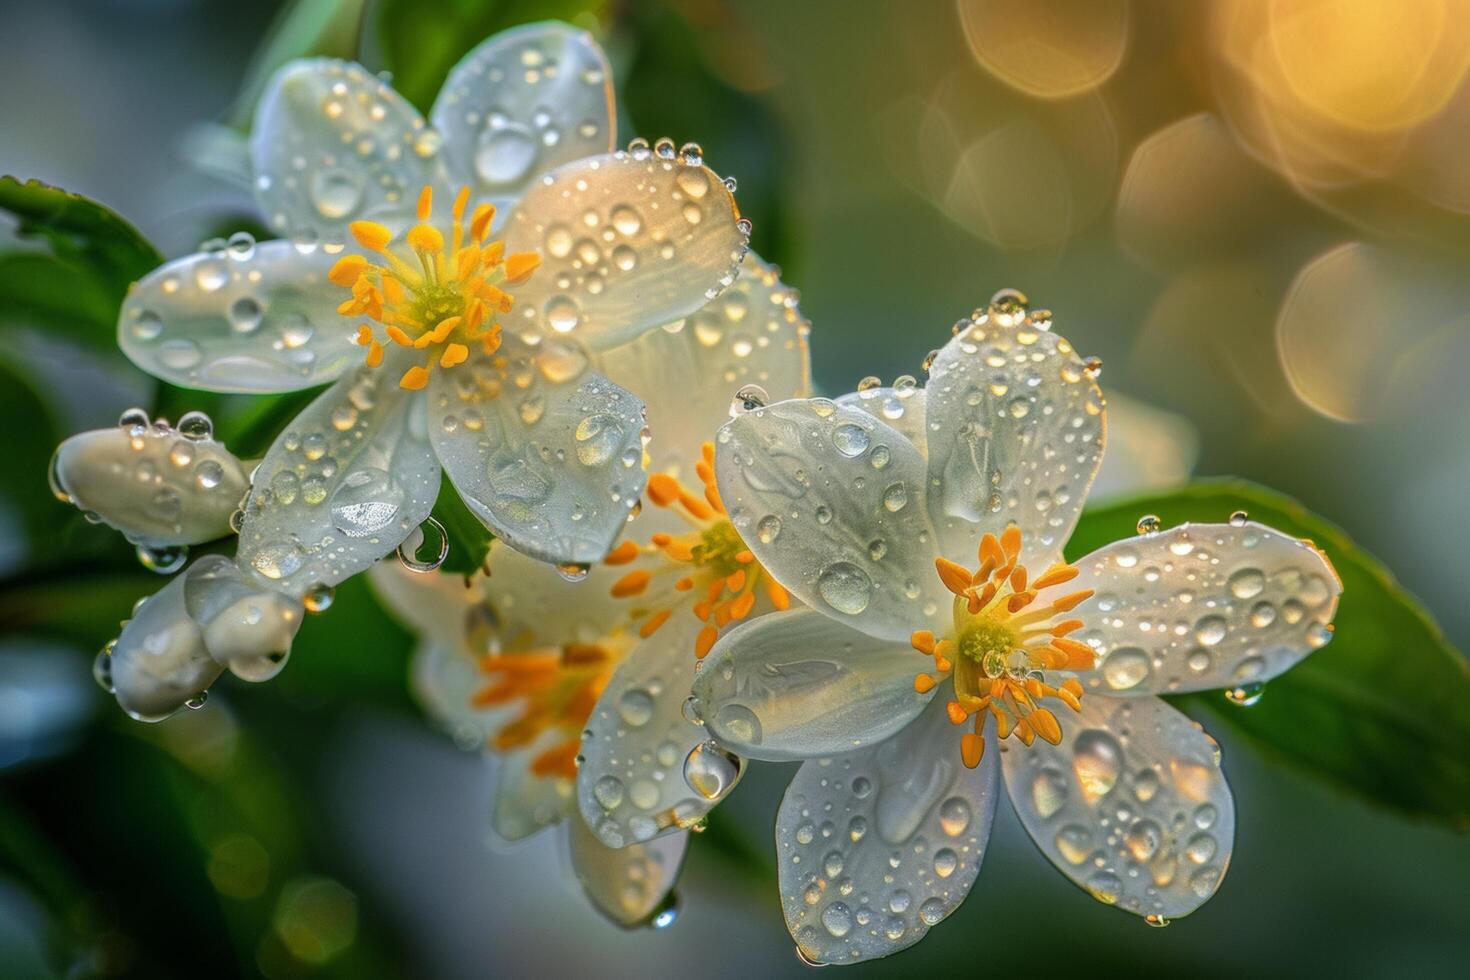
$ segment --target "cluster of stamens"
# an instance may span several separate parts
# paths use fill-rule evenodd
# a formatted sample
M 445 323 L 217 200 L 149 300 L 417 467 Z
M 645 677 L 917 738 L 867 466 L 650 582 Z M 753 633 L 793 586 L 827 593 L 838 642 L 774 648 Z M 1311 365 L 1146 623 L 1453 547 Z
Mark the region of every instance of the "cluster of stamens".
M 552 729 L 563 737 L 540 752 L 531 760 L 530 771 L 534 776 L 575 779 L 580 738 L 593 709 L 622 654 L 615 640 L 597 644 L 579 643 L 488 654 L 480 657 L 480 667 L 488 676 L 488 684 L 472 697 L 473 706 L 484 709 L 521 702 L 523 710 L 492 737 L 490 744 L 496 751 L 509 751 L 528 746 Z
M 695 640 L 694 654 L 701 659 L 711 650 L 722 628 L 751 614 L 762 590 L 776 610 L 789 609 L 790 595 L 757 561 L 731 524 L 714 480 L 714 444 L 706 442 L 694 470 L 702 485 L 702 493 L 695 493 L 678 479 L 666 473 L 652 474 L 648 480 L 647 496 L 650 503 L 680 515 L 691 527 L 687 534 L 654 533 L 646 546 L 627 539 L 605 557 L 605 563 L 614 566 L 629 564 L 645 553 L 661 553 L 668 561 L 655 569 L 636 569 L 628 572 L 611 587 L 614 598 L 656 597 L 634 607 L 631 612 L 639 622 L 638 635 L 648 638 L 671 618 L 678 594 L 703 591 L 692 612 L 704 623 Z
M 1075 676 L 1050 684 L 1048 672 L 1091 670 L 1095 660 L 1093 648 L 1066 636 L 1084 625 L 1081 620 L 1060 618 L 1092 595 L 1092 589 L 1073 592 L 1047 602 L 1038 601 L 1041 593 L 1072 580 L 1079 573 L 1077 567 L 1059 562 L 1032 580 L 1019 560 L 1023 536 L 1013 525 L 999 537 L 986 533 L 978 547 L 979 568 L 973 572 L 946 558 L 936 559 L 936 569 L 944 585 L 954 594 L 954 636 L 940 640 L 930 631 L 916 631 L 910 639 L 915 650 L 934 659 L 935 673 L 918 673 L 914 686 L 920 694 L 932 690 L 945 676 L 954 676 L 954 698 L 946 706 L 950 720 L 957 725 L 971 724 L 973 729 L 962 737 L 961 752 L 965 766 L 975 768 L 983 757 L 985 742 L 982 734 L 987 710 L 996 720 L 999 738 L 1013 734 L 1029 746 L 1037 736 L 1055 745 L 1061 740 L 1061 727 L 1055 715 L 1041 702 L 1054 698 L 1078 712 L 1083 689 Z
M 418 223 L 403 236 L 406 249 L 393 249 L 390 229 L 373 221 L 354 221 L 348 228 L 361 247 L 382 259 L 377 263 L 360 254 L 343 255 L 329 271 L 329 280 L 353 292 L 337 309 L 343 316 L 367 318 L 383 329 L 380 335 L 368 322 L 359 327 L 357 343 L 368 348 L 366 362 L 371 368 L 382 364 L 386 343 L 426 352 L 425 363 L 408 368 L 398 383 L 407 390 L 423 389 L 434 367 L 448 369 L 469 359 L 471 344 L 479 344 L 487 357 L 499 349 L 501 328 L 495 317 L 510 312 L 515 299 L 501 287 L 522 282 L 540 265 L 539 252 L 505 254 L 504 242 L 488 241 L 496 208 L 485 202 L 476 207 L 466 223 L 470 188 L 463 187 L 453 203 L 450 239 L 429 222 L 432 211 L 432 188 L 425 186 L 417 202 Z

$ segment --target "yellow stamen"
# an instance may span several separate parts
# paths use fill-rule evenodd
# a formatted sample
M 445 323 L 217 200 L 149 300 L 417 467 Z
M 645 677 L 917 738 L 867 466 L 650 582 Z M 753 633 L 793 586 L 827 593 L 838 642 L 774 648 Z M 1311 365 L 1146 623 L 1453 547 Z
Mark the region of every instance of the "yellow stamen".
M 433 190 L 432 186 L 426 185 L 422 189 L 418 198 L 416 207 L 417 219 L 421 223 L 429 220 L 431 214 L 432 206 Z
M 355 253 L 343 256 L 335 262 L 328 274 L 328 278 L 332 283 L 350 289 L 368 267 L 367 260 L 362 256 Z
M 523 280 L 531 274 L 541 263 L 541 256 L 538 252 L 514 253 L 506 258 L 505 263 L 507 281 L 514 284 Z
M 392 241 L 392 235 L 389 229 L 383 225 L 373 221 L 354 221 L 349 226 L 349 231 L 362 247 L 371 251 L 380 252 Z
M 429 373 L 426 368 L 419 366 L 413 366 L 406 371 L 400 380 L 400 387 L 409 390 L 422 390 L 426 385 L 429 378 Z

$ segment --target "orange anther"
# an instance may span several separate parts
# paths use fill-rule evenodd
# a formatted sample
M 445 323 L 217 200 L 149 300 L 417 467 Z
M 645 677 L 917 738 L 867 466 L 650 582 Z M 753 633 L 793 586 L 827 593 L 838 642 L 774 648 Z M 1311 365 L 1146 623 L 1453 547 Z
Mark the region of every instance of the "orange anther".
M 695 654 L 698 659 L 703 659 L 714 645 L 718 637 L 718 631 L 714 626 L 706 625 L 698 634 L 695 644 Z
M 643 623 L 639 631 L 641 637 L 647 638 L 660 628 L 671 616 L 673 610 L 665 609 L 656 613 Z
M 982 760 L 985 748 L 985 742 L 982 736 L 974 733 L 966 733 L 961 740 L 961 752 L 964 765 L 968 768 L 973 769 L 977 767 Z
M 771 600 L 774 608 L 779 611 L 784 611 L 790 608 L 790 596 L 786 589 L 773 578 L 767 575 L 765 579 L 765 584 L 768 596 Z
M 640 594 L 646 589 L 651 579 L 651 575 L 648 571 L 640 569 L 629 572 L 614 583 L 610 591 L 611 595 L 616 598 L 626 598 Z
M 433 189 L 431 185 L 424 185 L 417 200 L 416 211 L 418 221 L 423 222 L 428 221 L 432 212 Z
M 917 693 L 926 693 L 933 689 L 937 683 L 936 679 L 932 676 L 927 674 L 917 674 L 914 679 L 914 688 Z
M 415 366 L 408 369 L 401 378 L 399 383 L 401 388 L 408 390 L 422 390 L 427 384 L 429 377 L 429 373 L 427 369 L 421 366 Z
M 1022 542 L 1022 535 L 1017 525 L 1010 525 L 1005 529 L 1000 538 L 1000 546 L 1009 560 L 1014 561 L 1018 558 Z
M 668 507 L 680 498 L 683 488 L 675 478 L 663 473 L 656 473 L 649 476 L 647 486 L 647 492 L 650 500 L 656 505 L 662 507 Z
M 471 220 L 471 234 L 473 239 L 478 242 L 483 241 L 487 234 L 495 216 L 496 212 L 494 205 L 486 203 L 482 203 L 475 208 Z
M 912 633 L 910 638 L 911 646 L 916 650 L 926 655 L 932 655 L 935 650 L 936 642 L 934 632 L 927 630 L 919 630 Z
M 603 559 L 606 565 L 622 565 L 632 561 L 639 555 L 640 550 L 637 544 L 630 540 L 624 540 L 609 552 Z
M 387 227 L 376 222 L 368 221 L 355 221 L 349 224 L 349 231 L 361 246 L 372 251 L 381 251 L 392 241 L 392 233 Z
M 542 260 L 539 252 L 525 252 L 510 254 L 505 260 L 506 280 L 513 284 L 522 281 L 538 268 Z
M 728 590 L 732 592 L 738 592 L 744 587 L 747 576 L 744 569 L 740 569 L 726 577 L 725 585 Z
M 731 605 L 730 610 L 731 616 L 735 619 L 744 619 L 751 611 L 757 598 L 753 591 L 743 592 Z
M 352 287 L 359 279 L 368 266 L 366 259 L 360 255 L 350 254 L 342 257 L 335 262 L 328 274 L 329 280 L 337 285 L 345 287 Z
M 956 725 L 963 724 L 969 716 L 968 712 L 965 709 L 958 701 L 950 701 L 946 706 L 946 710 L 949 720 Z
M 382 344 L 375 340 L 370 343 L 366 359 L 366 363 L 369 368 L 376 368 L 380 366 L 384 357 L 384 349 Z
M 935 561 L 936 569 L 943 583 L 947 589 L 956 595 L 963 595 L 969 588 L 971 584 L 970 572 L 957 563 L 943 557 L 938 557 Z

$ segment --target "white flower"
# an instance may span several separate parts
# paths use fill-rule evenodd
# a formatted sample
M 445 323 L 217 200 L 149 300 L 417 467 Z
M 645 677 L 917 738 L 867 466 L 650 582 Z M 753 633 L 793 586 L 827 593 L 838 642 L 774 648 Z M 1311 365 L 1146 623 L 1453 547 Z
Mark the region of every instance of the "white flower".
M 485 744 L 495 761 L 497 789 L 492 826 L 502 838 L 517 840 L 557 822 L 568 824 L 573 866 L 596 906 L 622 925 L 644 921 L 661 906 L 682 861 L 686 835 L 738 780 L 743 762 L 715 744 L 684 708 L 700 654 L 708 650 L 719 627 L 790 603 L 733 532 L 712 485 L 710 437 L 729 416 L 731 396 L 793 398 L 809 391 L 806 324 L 775 271 L 751 256 L 732 288 L 694 315 L 602 355 L 601 368 L 618 378 L 685 378 L 686 387 L 650 384 L 649 421 L 665 438 L 656 443 L 646 508 L 634 526 L 652 535 L 648 546 L 625 542 L 577 582 L 496 543 L 489 558 L 490 573 L 468 586 L 458 577 L 409 575 L 385 563 L 372 578 L 392 606 L 425 637 L 415 661 L 416 686 L 428 709 L 466 745 Z
M 119 344 L 138 367 L 178 386 L 228 392 L 282 392 L 336 381 L 286 427 L 254 472 L 239 526 L 238 569 L 259 591 L 280 593 L 297 605 L 391 554 L 430 515 L 444 470 L 468 506 L 501 540 L 540 561 L 584 565 L 599 559 L 616 540 L 645 485 L 643 404 L 593 366 L 597 355 L 695 312 L 734 279 L 749 233 L 726 183 L 704 166 L 698 146 L 637 141 L 614 153 L 613 93 L 604 56 L 587 33 L 551 22 L 519 28 L 486 40 L 452 70 L 427 122 L 387 84 L 354 63 L 323 59 L 292 62 L 277 72 L 258 108 L 250 146 L 257 196 L 271 226 L 288 238 L 256 244 L 246 236 L 165 265 L 134 286 L 120 311 Z M 218 526 L 214 492 L 186 488 L 182 504 L 190 540 Z M 61 487 L 77 501 L 117 499 L 120 469 Z M 120 513 L 111 519 L 141 543 L 164 544 L 152 531 L 167 515 Z M 181 666 L 172 681 L 144 674 L 139 683 L 178 689 L 204 677 Z M 119 694 L 136 686 L 119 678 L 131 655 L 112 662 Z M 118 641 L 124 652 L 142 640 L 139 626 Z M 177 630 L 203 629 L 181 610 Z M 168 697 L 135 714 L 156 715 Z
M 694 697 L 712 735 L 732 750 L 756 759 L 806 759 L 786 794 L 776 822 L 781 897 L 787 922 L 804 958 L 839 964 L 884 955 L 914 943 L 959 905 L 977 876 L 1003 775 L 1021 820 L 1047 858 L 1096 898 L 1157 922 L 1188 913 L 1213 894 L 1229 862 L 1234 811 L 1213 740 L 1155 695 L 1264 682 L 1328 641 L 1340 583 L 1327 558 L 1310 545 L 1244 519 L 1142 532 L 1068 565 L 1060 557 L 1103 454 L 1104 403 L 1090 366 L 1013 302 L 1003 300 L 965 322 L 932 363 L 929 385 L 773 404 L 736 417 L 721 430 L 715 471 L 734 522 L 762 564 L 810 608 L 760 618 L 723 636 L 695 679 Z

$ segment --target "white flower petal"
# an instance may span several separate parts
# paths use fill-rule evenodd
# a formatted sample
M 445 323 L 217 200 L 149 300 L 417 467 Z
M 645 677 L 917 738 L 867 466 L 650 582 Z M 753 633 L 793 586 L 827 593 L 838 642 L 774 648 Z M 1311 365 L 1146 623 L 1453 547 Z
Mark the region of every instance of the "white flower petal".
M 189 615 L 202 631 L 205 645 L 211 657 L 243 680 L 258 682 L 273 678 L 284 668 L 295 636 L 304 618 L 304 607 L 300 601 L 273 589 L 262 589 L 257 581 L 231 560 L 219 555 L 200 557 L 184 575 L 184 604 Z
M 537 755 L 563 741 L 566 736 L 555 730 L 549 730 L 528 746 L 510 752 L 487 754 L 494 772 L 495 794 L 491 824 L 496 835 L 508 843 L 521 840 L 568 817 L 576 819 L 573 800 L 575 789 L 572 781 L 555 776 L 539 776 L 530 770 Z
M 602 844 L 620 848 L 693 825 L 735 785 L 743 765 L 707 739 L 704 728 L 685 719 L 684 706 L 698 663 L 692 652 L 695 635 L 702 623 L 682 606 L 660 630 L 634 647 L 612 675 L 587 723 L 577 781 L 577 795 L 582 815 Z M 691 786 L 690 775 L 700 788 Z
M 124 628 L 108 658 L 112 690 L 121 708 L 137 721 L 160 721 L 182 708 L 184 704 L 206 690 L 223 671 L 206 649 L 201 628 L 187 612 L 184 602 L 185 573 L 172 578 L 159 592 L 144 601 Z
M 699 713 L 711 735 L 732 750 L 752 759 L 784 761 L 846 752 L 887 739 L 918 715 L 932 696 L 916 693 L 913 679 L 925 662 L 908 646 L 874 638 L 807 608 L 760 616 L 724 634 L 705 659 L 692 685 Z
M 503 649 L 562 646 L 571 643 L 599 644 L 628 620 L 628 601 L 611 596 L 610 585 L 635 565 L 618 567 L 593 566 L 582 581 L 569 582 L 551 565 L 521 553 L 497 540 L 491 546 L 488 559 L 489 574 L 478 580 L 480 590 L 494 615 L 496 639 L 490 642 Z
M 1312 545 L 1253 522 L 1234 524 L 1189 524 L 1112 543 L 1077 561 L 1080 573 L 1068 588 L 1095 590 L 1095 594 L 1072 613 L 1086 623 L 1086 631 L 1075 637 L 1091 644 L 1098 653 L 1098 668 L 1078 675 L 1087 689 L 1117 695 L 1184 692 L 1262 683 L 1285 671 L 1329 640 L 1341 584 L 1329 560 Z
M 1104 399 L 1067 340 L 1023 323 L 1014 327 L 983 319 L 960 333 L 943 348 L 931 367 L 927 399 L 930 491 L 929 507 L 945 556 L 968 567 L 975 565 L 975 547 L 984 532 L 998 533 L 1014 522 L 1023 533 L 1022 564 L 1043 569 L 1058 557 L 1077 519 L 1102 456 Z
M 1059 713 L 1063 737 L 1056 747 L 1038 739 L 1029 748 L 1011 738 L 1001 745 L 1004 778 L 1021 821 L 1044 854 L 1069 878 L 1100 900 L 1142 916 L 1178 917 L 1192 911 L 1213 894 L 1225 872 L 1233 843 L 1234 819 L 1232 797 L 1218 763 L 1218 746 L 1185 716 L 1155 697 L 1125 700 L 1087 694 L 1079 714 Z
M 648 842 L 614 849 L 602 844 L 580 819 L 573 817 L 567 821 L 570 857 L 574 873 L 592 904 L 615 924 L 627 928 L 644 923 L 663 905 L 678 876 L 688 844 L 688 833 L 673 834 Z
M 615 145 L 616 133 L 611 73 L 601 49 L 588 33 L 557 21 L 525 25 L 493 35 L 468 53 L 450 72 L 431 111 L 430 120 L 444 138 L 446 162 L 459 174 L 472 175 L 477 197 L 517 198 L 534 177 L 563 163 L 609 152 Z
M 945 716 L 945 696 L 938 696 L 927 710 L 897 735 L 873 748 L 804 763 L 788 788 L 778 811 L 776 831 L 780 894 L 787 925 L 804 959 L 819 963 L 847 963 L 884 956 L 914 944 L 962 903 L 976 879 L 987 844 L 999 791 L 997 754 L 989 751 L 973 771 L 961 763 L 958 731 Z
M 511 288 L 516 308 L 502 321 L 515 332 L 573 333 L 581 342 L 601 350 L 629 341 L 645 331 L 694 313 L 734 281 L 747 246 L 749 225 L 740 221 L 733 197 L 720 178 L 702 164 L 644 152 L 620 152 L 570 163 L 538 179 L 519 202 L 502 230 L 509 252 L 539 252 L 543 262 L 526 283 Z
M 796 307 L 796 292 L 779 281 L 777 270 L 750 253 L 744 261 L 735 283 L 692 315 L 654 330 L 597 357 L 603 373 L 647 400 L 651 437 L 649 470 L 693 479 L 692 466 L 702 447 L 728 419 L 732 399 L 747 383 L 761 386 L 771 402 L 806 396 L 810 391 L 809 324 Z
M 410 667 L 410 685 L 417 701 L 437 724 L 463 749 L 483 748 L 485 742 L 508 720 L 509 710 L 489 711 L 477 708 L 472 702 L 472 695 L 485 685 L 485 674 L 462 646 L 450 649 L 433 640 L 424 640 L 415 648 Z
M 907 439 L 868 413 L 823 399 L 786 401 L 743 413 L 720 430 L 716 458 L 718 485 L 735 527 L 762 564 L 801 602 L 875 637 L 901 641 L 950 610 L 950 599 L 934 570 L 935 541 L 922 505 L 926 462 Z
M 443 138 L 425 124 L 418 111 L 382 80 L 356 63 L 331 59 L 306 59 L 289 62 L 272 78 L 256 109 L 250 144 L 258 201 L 272 229 L 305 245 L 345 243 L 348 225 L 355 220 L 376 220 L 397 232 L 413 221 L 416 201 L 422 187 L 447 188 L 449 181 L 439 154 Z
M 227 249 L 188 256 L 160 266 L 135 285 L 123 303 L 118 326 L 119 346 L 135 365 L 154 376 L 182 387 L 227 392 L 279 392 L 311 387 L 332 380 L 365 354 L 354 342 L 354 325 L 336 311 L 349 292 L 328 282 L 327 273 L 336 259 L 319 250 L 304 254 L 286 241 L 267 241 L 242 250 Z
M 123 533 L 130 542 L 153 548 L 208 542 L 231 534 L 230 516 L 239 506 L 250 484 L 241 462 L 214 438 L 187 437 L 161 421 L 156 425 L 133 424 L 79 433 L 60 444 L 52 464 L 53 483 L 78 507 Z
M 287 425 L 256 470 L 240 534 L 238 560 L 273 587 L 298 596 L 316 584 L 333 585 L 365 569 L 395 549 L 427 517 L 437 496 L 440 470 L 425 433 L 424 398 L 397 386 L 402 370 L 390 361 L 377 369 L 359 367 L 323 393 Z
M 462 650 L 466 644 L 466 624 L 472 610 L 482 599 L 478 589 L 467 583 L 465 575 L 446 573 L 422 573 L 411 571 L 398 562 L 384 562 L 373 566 L 369 572 L 369 581 L 390 611 L 420 635 L 430 637 L 440 646 Z
M 876 386 L 865 390 L 845 394 L 834 399 L 838 404 L 859 409 L 879 419 L 910 440 L 921 456 L 928 457 L 928 443 L 926 425 L 926 390 L 913 385 L 900 388 Z
M 586 369 L 587 357 L 558 341 L 548 342 L 564 349 L 538 351 L 509 336 L 493 358 L 476 351 L 466 364 L 432 374 L 428 390 L 430 437 L 447 474 L 471 510 L 505 543 L 535 558 L 554 563 L 590 563 L 601 559 L 620 534 L 647 481 L 642 465 L 643 404 L 607 379 Z

